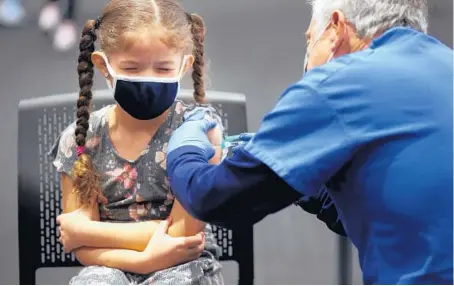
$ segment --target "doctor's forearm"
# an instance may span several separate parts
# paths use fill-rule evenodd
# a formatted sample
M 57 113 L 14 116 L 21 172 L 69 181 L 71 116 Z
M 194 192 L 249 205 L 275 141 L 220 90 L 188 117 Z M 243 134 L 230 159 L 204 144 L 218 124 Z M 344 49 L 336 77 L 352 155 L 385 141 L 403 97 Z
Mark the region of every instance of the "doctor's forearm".
M 280 210 L 291 204 L 301 196 L 276 175 L 273 171 L 241 149 L 231 158 L 224 161 L 219 166 L 212 166 L 207 163 L 199 149 L 195 147 L 185 146 L 172 151 L 167 158 L 167 170 L 171 184 L 172 190 L 178 200 L 189 213 L 200 220 L 223 226 L 232 227 L 244 224 L 252 224 L 262 219 L 267 215 Z

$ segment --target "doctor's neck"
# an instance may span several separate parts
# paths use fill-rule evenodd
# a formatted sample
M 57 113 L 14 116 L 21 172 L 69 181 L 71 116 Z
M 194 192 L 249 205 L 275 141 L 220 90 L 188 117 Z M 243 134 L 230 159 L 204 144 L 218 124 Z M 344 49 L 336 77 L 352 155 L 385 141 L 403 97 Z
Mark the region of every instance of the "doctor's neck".
M 350 48 L 351 52 L 355 52 L 363 50 L 368 48 L 369 47 L 372 40 L 370 39 L 364 39 L 354 38 L 350 40 Z
M 372 38 L 363 37 L 359 37 L 357 32 L 354 27 L 350 24 L 346 24 L 346 30 L 347 40 L 344 45 L 341 46 L 339 50 L 343 54 L 352 53 L 360 51 L 368 48 L 373 40 Z M 379 36 L 378 34 L 377 37 Z

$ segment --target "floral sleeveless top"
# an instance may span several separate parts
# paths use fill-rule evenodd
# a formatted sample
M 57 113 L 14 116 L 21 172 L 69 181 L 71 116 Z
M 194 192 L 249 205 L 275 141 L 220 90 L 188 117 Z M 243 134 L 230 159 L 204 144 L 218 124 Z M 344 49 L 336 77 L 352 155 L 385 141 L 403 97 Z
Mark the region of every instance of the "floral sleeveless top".
M 117 154 L 109 135 L 108 115 L 113 105 L 107 106 L 90 114 L 89 125 L 86 141 L 86 153 L 90 155 L 97 171 L 100 175 L 102 194 L 99 201 L 100 221 L 125 222 L 132 222 L 152 220 L 162 220 L 168 217 L 173 206 L 174 198 L 171 192 L 168 179 L 166 175 L 166 156 L 168 142 L 173 131 L 182 124 L 184 113 L 195 108 L 194 104 L 188 105 L 181 101 L 176 101 L 172 106 L 165 122 L 158 130 L 137 160 L 133 161 L 126 160 Z M 49 153 L 58 172 L 63 172 L 71 175 L 73 165 L 77 158 L 76 152 L 75 131 L 76 126 L 74 122 L 63 131 Z M 212 233 L 211 228 L 208 224 L 205 230 L 206 236 L 206 248 L 216 256 L 220 250 L 216 245 L 216 241 Z M 209 105 L 207 116 L 212 118 L 218 122 L 218 126 L 222 126 L 222 121 L 217 111 Z

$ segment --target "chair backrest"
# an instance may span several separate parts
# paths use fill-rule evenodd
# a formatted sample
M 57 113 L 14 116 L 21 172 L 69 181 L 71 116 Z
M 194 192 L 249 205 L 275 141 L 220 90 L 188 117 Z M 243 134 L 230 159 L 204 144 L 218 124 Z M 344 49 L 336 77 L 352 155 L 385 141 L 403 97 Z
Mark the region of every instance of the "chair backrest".
M 76 106 L 77 94 L 64 94 L 20 101 L 19 107 L 18 190 L 19 209 L 19 250 L 20 284 L 35 284 L 35 270 L 44 267 L 66 267 L 79 265 L 74 256 L 63 252 L 62 247 L 59 243 L 57 235 L 56 217 L 61 213 L 59 176 L 47 154 L 59 134 L 74 120 Z M 238 262 L 240 270 L 240 284 L 253 284 L 253 232 L 252 227 L 234 233 L 230 230 L 214 227 L 215 235 L 219 244 L 222 248 L 221 260 L 234 260 Z M 207 96 L 208 102 L 215 106 L 223 118 L 225 130 L 228 134 L 235 134 L 247 131 L 245 100 L 244 95 L 239 94 L 208 91 Z M 95 92 L 93 99 L 93 110 L 115 102 L 110 91 L 104 90 Z M 181 100 L 192 101 L 192 91 L 182 90 L 179 96 Z

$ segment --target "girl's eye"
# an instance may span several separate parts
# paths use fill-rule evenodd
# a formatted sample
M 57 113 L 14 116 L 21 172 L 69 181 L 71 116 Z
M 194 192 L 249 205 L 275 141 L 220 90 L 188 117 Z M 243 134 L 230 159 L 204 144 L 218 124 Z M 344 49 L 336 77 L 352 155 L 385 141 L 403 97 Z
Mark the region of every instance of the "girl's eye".
M 135 67 L 126 67 L 122 69 L 125 71 L 136 71 L 139 69 Z
M 157 71 L 157 73 L 165 75 L 172 73 L 175 70 L 172 68 L 158 68 Z

